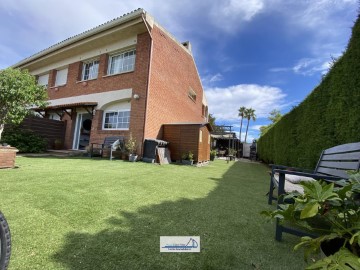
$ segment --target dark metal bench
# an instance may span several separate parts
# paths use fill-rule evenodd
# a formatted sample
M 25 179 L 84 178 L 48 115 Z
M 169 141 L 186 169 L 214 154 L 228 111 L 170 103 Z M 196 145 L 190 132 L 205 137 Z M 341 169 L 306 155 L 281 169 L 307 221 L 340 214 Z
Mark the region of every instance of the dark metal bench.
M 278 165 L 271 165 L 271 175 L 268 202 L 271 205 L 273 200 L 277 200 L 278 205 L 284 203 L 283 196 L 286 192 L 290 192 L 292 188 L 289 182 L 292 176 L 313 178 L 315 180 L 324 180 L 328 182 L 335 182 L 342 179 L 347 179 L 349 178 L 346 171 L 351 170 L 359 170 L 360 164 L 360 142 L 350 143 L 337 146 L 324 150 L 321 155 L 316 167 L 314 171 L 297 168 Z M 276 240 L 281 241 L 282 235 L 283 232 L 301 236 L 310 235 L 309 233 L 303 232 L 286 226 L 279 223 L 279 219 L 276 220 Z M 279 190 L 276 198 L 273 194 L 275 187 Z M 290 188 L 286 188 L 288 184 Z
M 90 155 L 91 159 L 94 155 L 94 151 L 99 151 L 101 158 L 102 156 L 103 158 L 104 150 L 110 150 L 110 160 L 112 160 L 113 156 L 113 151 L 115 151 L 116 150 L 112 147 L 115 142 L 119 140 L 120 144 L 119 143 L 119 148 L 122 149 L 124 145 L 124 136 L 113 136 L 109 137 L 105 137 L 104 141 L 101 145 L 101 143 L 91 143 Z

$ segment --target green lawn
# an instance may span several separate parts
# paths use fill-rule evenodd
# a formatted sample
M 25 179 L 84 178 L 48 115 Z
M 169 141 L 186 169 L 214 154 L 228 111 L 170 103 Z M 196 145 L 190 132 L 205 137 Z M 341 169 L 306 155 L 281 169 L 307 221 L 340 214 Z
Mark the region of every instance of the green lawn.
M 36 158 L 18 157 L 16 161 L 17 169 L 0 170 L 0 208 L 7 218 L 11 229 L 13 244 L 9 270 L 20 269 L 68 269 L 72 270 L 89 269 L 274 269 L 304 269 L 303 254 L 299 252 L 293 253 L 292 248 L 299 238 L 289 235 L 284 235 L 284 241 L 280 244 L 274 240 L 274 224 L 266 222 L 264 217 L 259 214 L 261 210 L 273 208 L 267 205 L 268 174 L 265 166 L 253 163 L 232 162 L 228 164 L 222 160 L 218 160 L 207 166 L 197 168 L 188 166 L 170 165 L 161 166 L 152 164 L 81 158 Z M 159 236 L 186 236 L 188 235 L 201 236 L 201 253 L 160 253 Z

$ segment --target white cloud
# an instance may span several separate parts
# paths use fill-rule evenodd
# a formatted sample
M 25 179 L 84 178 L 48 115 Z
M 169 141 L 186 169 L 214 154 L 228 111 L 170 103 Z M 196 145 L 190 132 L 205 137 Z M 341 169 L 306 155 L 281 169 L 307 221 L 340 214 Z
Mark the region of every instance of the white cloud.
M 325 57 L 316 59 L 314 58 L 308 58 L 300 59 L 298 62 L 292 69 L 295 73 L 305 75 L 313 75 L 316 73 L 326 74 L 329 71 L 333 64 L 334 59 L 335 59 L 341 55 L 339 54 L 335 56 L 337 57 Z
M 264 0 L 223 0 L 221 1 L 217 1 L 217 4 L 213 5 L 210 14 L 211 19 L 215 26 L 228 32 L 232 32 L 241 26 L 241 22 L 246 21 L 252 21 L 253 17 L 262 11 L 264 7 Z
M 210 86 L 217 82 L 222 81 L 224 79 L 222 74 L 218 73 L 214 74 L 210 74 L 203 76 L 202 75 L 201 81 L 202 79 L 202 84 L 205 86 Z
M 238 111 L 239 107 L 244 106 L 248 108 L 252 108 L 256 110 L 257 118 L 267 117 L 270 111 L 274 109 L 280 109 L 287 105 L 284 100 L 286 95 L 280 88 L 268 86 L 264 86 L 253 84 L 241 84 L 239 85 L 231 86 L 224 88 L 211 88 L 205 89 L 207 98 L 209 105 L 209 112 L 213 114 L 218 121 L 233 121 L 238 118 Z
M 251 125 L 253 126 L 249 126 L 249 129 L 253 130 L 260 131 L 260 128 L 265 125 Z
M 285 72 L 292 71 L 297 74 L 305 75 L 324 74 L 328 71 L 331 64 L 331 56 L 341 56 L 347 44 L 353 22 L 346 18 L 356 18 L 357 10 L 353 7 L 357 6 L 358 0 L 328 0 L 306 1 L 298 1 L 268 0 L 266 8 L 267 12 L 275 11 L 280 13 L 284 17 L 284 21 L 287 25 L 287 33 L 290 39 L 300 33 L 304 36 L 304 41 L 301 45 L 306 52 L 307 50 L 307 56 L 302 58 L 292 67 L 273 67 L 268 71 L 275 72 Z

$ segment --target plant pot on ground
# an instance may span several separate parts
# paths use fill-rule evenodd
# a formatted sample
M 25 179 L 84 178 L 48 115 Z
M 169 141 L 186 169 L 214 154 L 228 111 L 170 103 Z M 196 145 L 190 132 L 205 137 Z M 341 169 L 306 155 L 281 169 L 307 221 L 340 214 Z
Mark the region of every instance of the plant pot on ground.
M 211 150 L 210 153 L 210 161 L 214 161 L 217 151 L 215 150 Z
M 300 243 L 295 246 L 294 249 L 304 248 L 305 260 L 311 255 L 319 254 L 321 245 L 324 248 L 329 245 L 334 247 L 333 241 L 339 243 L 338 249 L 332 252 L 333 254 L 319 260 L 307 269 L 360 269 L 360 181 L 360 173 L 351 173 L 349 180 L 341 180 L 336 182 L 336 186 L 332 183 L 327 183 L 319 181 L 300 182 L 305 191 L 302 195 L 296 191 L 285 196 L 283 200 L 295 202 L 292 204 L 287 204 L 279 205 L 279 209 L 272 211 L 264 211 L 263 214 L 271 218 L 278 218 L 280 222 L 288 222 L 308 231 L 318 236 L 313 238 L 308 236 L 302 237 Z M 341 268 L 345 265 L 350 266 L 347 268 Z
M 60 139 L 55 139 L 54 142 L 54 146 L 53 144 L 54 150 L 61 150 L 63 147 L 63 141 Z
M 137 148 L 137 144 L 136 140 L 132 135 L 132 133 L 131 132 L 128 140 L 127 140 L 125 144 L 125 148 L 129 155 L 129 161 L 134 162 L 137 160 L 137 154 L 136 152 Z
M 194 154 L 190 151 L 187 152 L 182 155 L 182 164 L 189 165 L 193 165 L 194 158 Z

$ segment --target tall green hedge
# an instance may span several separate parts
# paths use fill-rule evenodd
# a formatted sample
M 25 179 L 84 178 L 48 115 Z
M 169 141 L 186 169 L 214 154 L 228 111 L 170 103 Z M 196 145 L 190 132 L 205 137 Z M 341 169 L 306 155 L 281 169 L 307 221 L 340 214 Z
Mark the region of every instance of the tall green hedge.
M 360 141 L 360 14 L 352 30 L 352 36 L 347 47 L 346 51 L 341 58 L 336 61 L 331 69 L 321 82 L 304 101 L 287 114 L 283 116 L 281 120 L 264 135 L 258 141 L 258 152 L 260 159 L 268 163 L 272 163 L 314 169 L 318 159 L 322 150 L 337 145 L 347 143 Z

